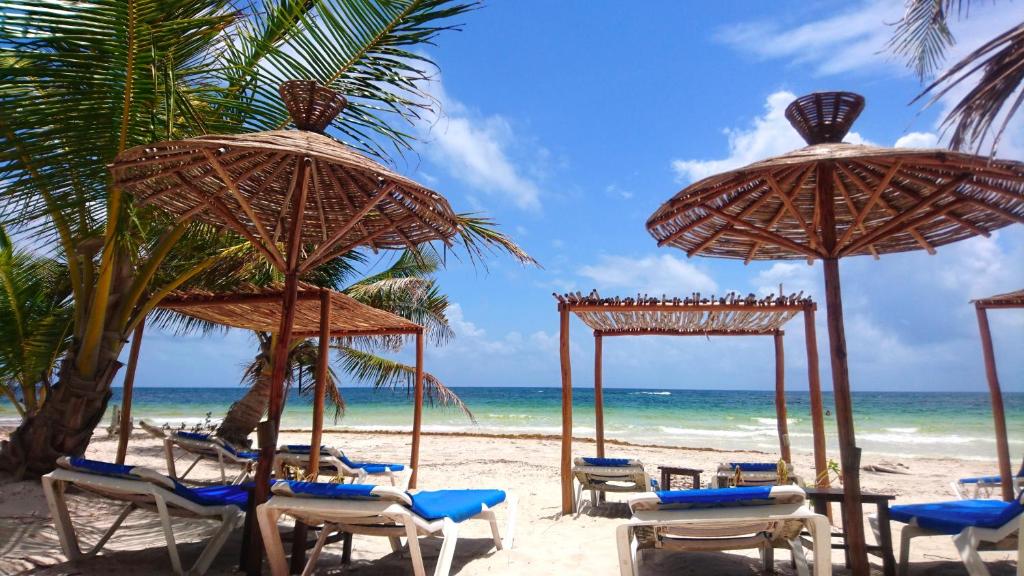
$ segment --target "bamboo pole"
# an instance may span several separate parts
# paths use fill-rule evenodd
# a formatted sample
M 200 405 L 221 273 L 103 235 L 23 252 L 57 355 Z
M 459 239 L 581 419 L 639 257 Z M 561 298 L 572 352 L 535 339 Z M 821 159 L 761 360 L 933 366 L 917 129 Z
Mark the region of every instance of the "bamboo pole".
M 119 433 L 116 464 L 124 464 L 131 428 L 131 411 L 134 381 L 145 323 L 145 318 L 138 323 L 133 333 L 128 362 L 122 389 L 122 400 L 121 419 L 119 423 Z
M 780 329 L 773 333 L 775 356 L 775 396 L 777 427 L 780 445 L 781 456 L 784 461 L 792 463 L 788 429 L 787 410 L 785 394 L 785 377 L 783 333 Z
M 423 376 L 424 336 L 422 329 L 416 336 L 415 394 L 413 432 L 410 465 L 412 470 L 410 479 L 409 488 L 415 488 L 417 480 L 422 424 L 422 410 L 424 387 Z
M 1012 501 L 1014 497 L 1011 467 L 1003 400 L 995 362 L 994 348 L 986 310 L 983 306 L 976 304 L 976 311 L 982 345 L 986 375 L 990 393 L 997 445 L 997 452 L 1001 482 L 1002 496 L 1005 501 Z
M 311 436 L 309 465 L 306 474 L 315 476 L 319 470 L 320 448 L 322 443 L 323 421 L 323 416 L 325 400 L 326 382 L 329 372 L 330 350 L 331 315 L 330 292 L 324 289 L 320 294 L 320 322 L 319 353 L 314 394 L 312 432 Z
M 562 514 L 572 514 L 573 508 L 571 463 L 572 439 L 572 393 L 569 332 L 569 310 L 567 306 L 560 305 L 560 347 L 562 394 L 562 429 L 561 462 Z
M 851 572 L 853 576 L 868 576 L 869 569 L 863 520 L 859 471 L 860 465 L 860 450 L 856 445 L 852 407 L 838 259 L 834 202 L 834 164 L 830 162 L 818 162 L 816 177 L 823 249 L 830 255 L 823 259 L 824 276 L 833 386 L 836 405 L 836 415 L 843 480 L 844 500 L 843 528 L 848 546 Z
M 803 313 L 804 319 L 811 415 L 813 438 L 815 468 L 818 487 L 828 487 L 830 483 L 827 473 L 826 441 L 823 408 L 820 383 L 819 358 L 815 322 L 815 310 L 813 304 L 807 304 Z
M 594 394 L 595 412 L 595 422 L 597 453 L 597 457 L 601 458 L 605 457 L 604 427 L 603 408 L 602 356 L 603 350 L 602 335 L 596 332 L 594 336 L 595 342 Z

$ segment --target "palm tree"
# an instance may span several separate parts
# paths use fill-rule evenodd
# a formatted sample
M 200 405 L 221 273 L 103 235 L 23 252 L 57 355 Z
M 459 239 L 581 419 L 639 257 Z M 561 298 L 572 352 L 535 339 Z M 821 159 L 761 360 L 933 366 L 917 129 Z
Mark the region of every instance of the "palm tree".
M 0 222 L 15 224 L 57 244 L 55 257 L 66 264 L 74 310 L 70 344 L 60 363 L 58 381 L 40 412 L 26 419 L 0 451 L 0 468 L 35 474 L 49 472 L 60 454 L 82 454 L 107 405 L 123 342 L 163 296 L 218 266 L 241 242 L 210 241 L 210 230 L 187 221 L 175 221 L 136 204 L 111 184 L 105 166 L 120 152 L 134 145 L 211 133 L 233 133 L 285 126 L 288 114 L 272 92 L 285 78 L 314 79 L 349 97 L 350 104 L 331 128 L 351 145 L 387 160 L 409 148 L 412 137 L 400 127 L 413 121 L 434 102 L 422 90 L 434 69 L 421 50 L 474 5 L 450 0 L 267 0 L 258 5 L 232 0 L 39 0 L 0 4 L 0 70 L 0 179 L 4 203 Z M 470 254 L 495 240 L 488 232 L 465 227 Z
M 933 79 L 913 101 L 919 101 L 930 95 L 926 107 L 934 104 L 970 79 L 974 83 L 942 121 L 943 132 L 951 130 L 950 148 L 960 150 L 974 147 L 978 152 L 986 140 L 991 138 L 990 153 L 994 157 L 1009 122 L 1024 101 L 1024 90 L 1020 90 L 1024 77 L 1024 23 L 1017 23 L 981 46 Z M 905 16 L 897 24 L 888 48 L 908 59 L 908 64 L 923 82 L 934 77 L 944 63 L 946 52 L 956 41 L 949 27 L 950 17 L 966 18 L 969 13 L 970 0 L 906 0 Z
M 447 297 L 441 294 L 434 280 L 428 278 L 440 265 L 432 255 L 402 252 L 389 268 L 377 274 L 362 279 L 343 290 L 349 295 L 366 304 L 398 314 L 425 326 L 427 336 L 440 346 L 454 336 L 445 315 L 448 305 Z M 253 361 L 244 371 L 242 383 L 249 386 L 248 392 L 231 406 L 217 431 L 219 436 L 235 444 L 244 445 L 266 411 L 269 402 L 273 335 L 265 333 L 256 333 L 260 349 Z M 414 368 L 380 356 L 374 352 L 401 348 L 402 338 L 363 338 L 336 338 L 331 345 L 343 355 L 342 368 L 356 379 L 371 382 L 375 388 L 389 388 L 404 384 L 408 389 L 413 383 Z M 292 345 L 289 354 L 288 386 L 295 385 L 300 393 L 311 391 L 320 348 L 311 340 L 300 340 Z M 428 400 L 458 407 L 471 417 L 471 413 L 458 396 L 433 375 L 424 374 L 424 382 Z M 330 270 L 321 269 L 318 285 L 336 288 L 355 272 L 352 267 L 336 265 Z M 337 378 L 332 370 L 326 383 L 327 397 L 335 407 L 335 418 L 339 417 L 344 409 L 344 399 L 337 385 Z
M 23 249 L 16 249 L 6 231 L 0 226 L 0 318 L 4 319 L 0 324 L 0 389 L 23 418 L 35 414 L 42 405 L 51 387 L 52 367 L 69 343 L 72 310 L 69 304 L 69 286 L 65 267 L 59 262 Z

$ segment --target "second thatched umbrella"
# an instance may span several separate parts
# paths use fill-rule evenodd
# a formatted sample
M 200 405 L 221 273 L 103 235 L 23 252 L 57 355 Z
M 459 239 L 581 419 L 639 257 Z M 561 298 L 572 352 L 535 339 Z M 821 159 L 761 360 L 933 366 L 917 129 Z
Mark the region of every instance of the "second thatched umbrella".
M 988 236 L 990 231 L 1024 220 L 1024 164 L 985 158 L 945 150 L 897 149 L 842 143 L 843 138 L 864 107 L 864 97 L 849 92 L 828 92 L 800 97 L 787 108 L 786 117 L 807 142 L 808 147 L 701 180 L 675 195 L 652 215 L 646 226 L 661 246 L 670 245 L 685 250 L 688 256 L 700 255 L 744 260 L 819 259 L 823 261 L 833 384 L 845 493 L 845 527 L 853 574 L 868 575 L 859 482 L 860 449 L 856 447 L 850 390 L 838 260 L 846 256 L 884 254 L 923 249 L 932 254 L 938 246 L 979 235 Z
M 261 437 L 256 499 L 258 503 L 266 499 L 282 404 L 287 352 L 291 335 L 299 275 L 341 254 L 360 247 L 376 249 L 415 249 L 418 244 L 434 241 L 449 243 L 458 232 L 457 218 L 445 198 L 382 166 L 322 133 L 347 104 L 344 97 L 311 81 L 288 81 L 279 90 L 297 130 L 279 130 L 236 135 L 213 135 L 136 147 L 119 154 L 111 168 L 115 184 L 135 196 L 141 204 L 155 204 L 181 219 L 199 220 L 231 230 L 249 240 L 285 277 L 279 335 L 274 352 L 268 416 L 271 425 L 266 437 Z

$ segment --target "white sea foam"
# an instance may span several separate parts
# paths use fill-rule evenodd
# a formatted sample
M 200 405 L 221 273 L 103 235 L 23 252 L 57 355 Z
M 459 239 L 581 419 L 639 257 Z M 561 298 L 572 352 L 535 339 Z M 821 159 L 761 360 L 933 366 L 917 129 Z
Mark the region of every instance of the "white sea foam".
M 886 428 L 883 430 L 890 432 L 900 434 L 912 434 L 917 433 L 919 429 L 915 427 L 892 427 L 890 428 Z
M 753 420 L 761 424 L 771 426 L 775 426 L 777 422 L 777 418 L 753 418 Z M 800 420 L 795 418 L 787 418 L 787 423 L 791 425 L 796 424 L 800 422 Z
M 681 435 L 686 436 L 720 437 L 727 438 L 752 438 L 771 435 L 775 432 L 768 430 L 753 430 L 749 431 L 729 430 L 683 428 L 663 426 L 658 427 L 663 433 L 675 436 Z
M 671 392 L 667 391 L 652 392 L 648 391 L 640 391 L 638 392 L 634 392 L 634 394 L 641 395 L 649 395 L 664 396 L 668 396 L 672 394 Z

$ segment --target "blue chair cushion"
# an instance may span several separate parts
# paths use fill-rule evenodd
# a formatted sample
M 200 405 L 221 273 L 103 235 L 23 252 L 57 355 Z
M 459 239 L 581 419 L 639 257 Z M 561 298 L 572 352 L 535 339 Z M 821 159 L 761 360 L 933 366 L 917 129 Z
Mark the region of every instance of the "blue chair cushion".
M 746 487 L 707 489 L 696 489 L 672 491 L 659 491 L 655 493 L 663 505 L 670 507 L 705 508 L 772 504 L 773 500 L 770 494 L 771 486 L 753 486 Z
M 189 440 L 209 442 L 211 441 L 211 434 L 185 431 L 174 431 L 173 434 L 174 436 Z
M 331 499 L 348 500 L 366 500 L 379 498 L 371 493 L 375 486 L 368 484 L 348 484 L 295 481 L 286 481 L 293 494 L 300 496 Z
M 257 460 L 259 456 L 259 452 L 257 451 L 242 450 L 237 448 L 226 442 L 222 444 L 226 450 L 235 456 L 240 458 L 252 460 Z
M 251 482 L 239 485 L 223 485 L 195 488 L 189 487 L 175 481 L 175 493 L 190 501 L 203 506 L 214 506 L 233 505 L 244 511 L 248 511 L 249 499 L 249 493 L 247 489 L 251 489 L 255 484 Z
M 582 457 L 585 463 L 593 466 L 614 467 L 623 467 L 631 465 L 629 459 L 621 458 L 609 458 L 587 457 Z
M 963 484 L 997 484 L 1001 482 L 1001 477 L 997 475 L 993 476 L 962 478 L 957 481 Z M 1018 474 L 1016 478 L 1024 477 L 1024 475 Z
M 309 454 L 311 451 L 311 445 L 302 445 L 294 444 L 292 445 L 286 445 L 285 448 L 287 452 L 295 454 Z M 325 455 L 329 454 L 327 447 L 321 445 L 320 454 Z
M 385 473 L 389 470 L 395 472 L 404 470 L 404 466 L 400 464 L 372 463 L 358 462 L 352 461 L 343 454 L 342 454 L 340 460 L 346 465 L 352 468 L 364 470 L 367 474 L 381 474 Z
M 427 491 L 410 494 L 413 502 L 412 510 L 417 514 L 428 520 L 437 520 L 448 517 L 455 522 L 461 522 L 475 516 L 481 512 L 484 505 L 492 507 L 504 501 L 506 497 L 504 490 L 449 490 Z
M 899 522 L 908 523 L 916 519 L 918 526 L 944 534 L 954 535 L 969 527 L 990 528 L 999 528 L 1012 520 L 1024 512 L 1024 508 L 1019 499 L 1011 502 L 1005 502 L 997 500 L 965 500 L 920 504 L 891 506 L 890 517 Z
M 77 471 L 85 472 L 98 475 L 137 480 L 141 479 L 132 472 L 134 467 L 130 466 L 87 459 L 80 457 L 73 457 L 68 460 L 71 467 Z
M 728 466 L 734 470 L 738 468 L 743 472 L 776 472 L 778 468 L 777 463 L 767 463 L 759 462 L 755 463 L 741 462 L 730 462 Z

